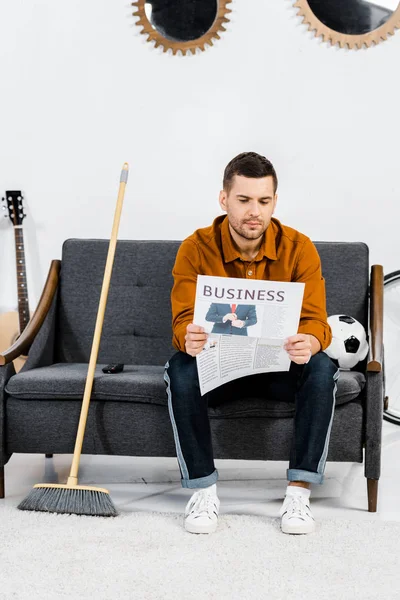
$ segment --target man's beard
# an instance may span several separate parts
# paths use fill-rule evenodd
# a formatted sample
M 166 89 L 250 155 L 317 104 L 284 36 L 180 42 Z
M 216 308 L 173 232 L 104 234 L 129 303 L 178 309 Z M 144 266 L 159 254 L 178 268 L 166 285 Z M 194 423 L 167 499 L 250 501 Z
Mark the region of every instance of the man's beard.
M 252 231 L 251 229 L 246 229 L 245 226 L 246 221 L 242 222 L 238 225 L 236 221 L 232 222 L 231 220 L 230 224 L 233 229 L 238 235 L 247 240 L 255 240 L 261 238 L 264 234 L 268 226 L 262 229 L 258 228 Z M 256 222 L 260 223 L 259 221 Z

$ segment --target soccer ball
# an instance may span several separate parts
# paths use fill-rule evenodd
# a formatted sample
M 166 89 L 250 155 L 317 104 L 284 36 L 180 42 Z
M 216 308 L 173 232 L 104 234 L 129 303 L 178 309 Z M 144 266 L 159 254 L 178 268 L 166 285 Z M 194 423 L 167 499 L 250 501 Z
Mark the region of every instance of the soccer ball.
M 350 316 L 344 315 L 334 315 L 327 318 L 332 331 L 332 341 L 329 347 L 325 351 L 328 356 L 342 369 L 351 369 L 366 357 L 369 348 L 364 327 L 357 320 Z

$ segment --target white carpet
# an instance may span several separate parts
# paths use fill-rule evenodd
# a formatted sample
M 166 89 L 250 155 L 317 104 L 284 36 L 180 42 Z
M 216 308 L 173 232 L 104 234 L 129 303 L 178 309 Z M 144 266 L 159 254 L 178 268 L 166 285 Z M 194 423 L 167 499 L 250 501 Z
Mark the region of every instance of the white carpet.
M 222 515 L 217 533 L 210 536 L 198 536 L 187 533 L 182 529 L 182 516 L 153 513 L 130 513 L 111 519 L 22 512 L 12 508 L 3 508 L 0 513 L 0 599 L 34 599 L 53 600 L 61 598 L 103 600 L 158 600 L 215 599 L 222 600 L 309 599 L 362 600 L 375 598 L 400 599 L 400 523 L 382 522 L 377 520 L 354 522 L 340 520 L 321 522 L 316 533 L 309 536 L 286 536 L 279 531 L 279 521 L 253 516 Z

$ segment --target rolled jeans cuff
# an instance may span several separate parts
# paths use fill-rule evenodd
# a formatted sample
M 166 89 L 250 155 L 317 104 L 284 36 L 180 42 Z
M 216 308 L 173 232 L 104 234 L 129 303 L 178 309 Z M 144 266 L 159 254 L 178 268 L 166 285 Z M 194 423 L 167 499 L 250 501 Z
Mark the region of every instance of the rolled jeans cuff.
M 324 476 L 325 475 L 309 471 L 298 469 L 287 469 L 287 480 L 295 482 L 298 481 L 303 481 L 309 483 L 322 484 L 324 479 Z
M 218 472 L 215 468 L 214 472 L 207 476 L 194 479 L 184 479 L 182 478 L 181 482 L 183 488 L 187 488 L 191 489 L 198 488 L 205 488 L 210 486 L 214 484 L 218 479 Z

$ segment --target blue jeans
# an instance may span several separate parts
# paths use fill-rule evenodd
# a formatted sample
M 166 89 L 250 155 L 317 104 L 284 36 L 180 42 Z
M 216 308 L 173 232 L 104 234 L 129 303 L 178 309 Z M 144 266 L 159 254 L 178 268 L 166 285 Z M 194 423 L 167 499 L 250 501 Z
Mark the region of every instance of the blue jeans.
M 300 481 L 322 484 L 335 405 L 336 382 L 339 374 L 336 366 L 325 353 L 320 352 L 313 356 L 307 365 L 298 365 L 292 362 L 289 372 L 258 374 L 229 382 L 202 396 L 200 392 L 196 360 L 186 353 L 177 352 L 166 365 L 164 378 L 167 385 L 168 404 L 182 479 L 182 486 L 186 488 L 198 488 L 207 487 L 217 481 L 218 473 L 214 464 L 208 406 L 215 406 L 234 396 L 235 398 L 248 397 L 250 388 L 252 397 L 295 402 L 294 432 L 287 475 L 288 481 Z

